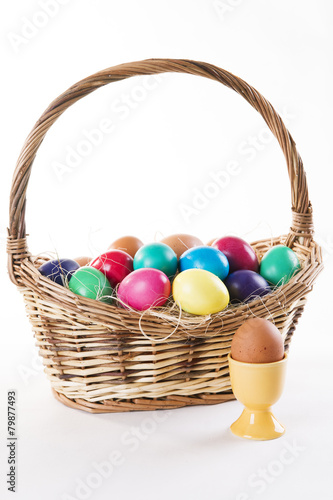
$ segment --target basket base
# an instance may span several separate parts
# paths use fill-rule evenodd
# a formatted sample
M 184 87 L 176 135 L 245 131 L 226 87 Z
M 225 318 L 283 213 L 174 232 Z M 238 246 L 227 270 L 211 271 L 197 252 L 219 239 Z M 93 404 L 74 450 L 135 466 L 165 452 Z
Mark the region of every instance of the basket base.
M 148 411 L 174 409 L 187 406 L 204 405 L 212 405 L 234 400 L 235 396 L 230 392 L 215 394 L 205 394 L 198 396 L 170 396 L 159 399 L 137 398 L 139 399 L 118 401 L 110 400 L 106 400 L 102 403 L 91 403 L 82 399 L 72 400 L 52 389 L 52 393 L 56 399 L 68 407 L 85 411 L 92 413 L 109 413 L 131 411 Z

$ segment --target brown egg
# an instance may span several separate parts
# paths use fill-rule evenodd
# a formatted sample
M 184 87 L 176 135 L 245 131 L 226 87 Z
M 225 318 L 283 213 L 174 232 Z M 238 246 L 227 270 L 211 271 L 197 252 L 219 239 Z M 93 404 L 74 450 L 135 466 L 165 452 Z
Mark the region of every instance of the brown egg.
M 214 238 L 210 240 L 206 245 L 208 246 L 212 246 L 213 244 L 217 239 L 218 238 Z
M 81 267 L 88 265 L 91 262 L 92 258 L 90 257 L 85 256 L 81 256 L 74 259 Z
M 249 363 L 269 363 L 282 360 L 284 356 L 284 348 L 282 336 L 274 324 L 267 320 L 259 318 L 251 318 L 244 322 L 235 333 L 231 345 L 231 356 L 234 360 Z
M 144 245 L 142 241 L 139 239 L 133 236 L 125 236 L 116 240 L 110 245 L 108 249 L 115 249 L 122 250 L 126 252 L 131 256 L 134 258 L 135 255 L 138 250 Z
M 186 234 L 175 234 L 162 239 L 161 242 L 167 245 L 173 249 L 177 256 L 178 259 L 187 249 L 203 245 L 203 242 L 198 238 L 194 236 Z

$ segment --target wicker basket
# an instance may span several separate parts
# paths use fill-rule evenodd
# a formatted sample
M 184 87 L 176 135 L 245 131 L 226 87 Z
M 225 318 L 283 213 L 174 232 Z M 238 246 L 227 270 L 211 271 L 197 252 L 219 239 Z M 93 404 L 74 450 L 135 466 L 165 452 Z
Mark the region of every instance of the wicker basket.
M 270 103 L 252 87 L 239 78 L 211 64 L 186 60 L 152 59 L 112 67 L 91 76 L 74 85 L 52 102 L 35 125 L 25 143 L 17 164 L 13 179 L 10 201 L 10 224 L 8 241 L 9 269 L 10 278 L 23 294 L 27 310 L 43 362 L 55 396 L 66 405 L 93 413 L 174 408 L 190 405 L 219 403 L 233 399 L 229 377 L 227 358 L 233 334 L 245 319 L 253 315 L 273 320 L 283 336 L 287 351 L 297 322 L 303 311 L 307 295 L 322 267 L 321 249 L 313 240 L 312 212 L 303 165 L 292 138 Z M 25 224 L 26 191 L 33 162 L 38 149 L 47 131 L 61 114 L 78 100 L 106 84 L 133 76 L 157 74 L 164 72 L 177 72 L 201 76 L 215 80 L 236 91 L 259 112 L 278 141 L 286 159 L 291 186 L 292 222 L 289 234 L 269 240 L 252 243 L 260 259 L 271 246 L 282 243 L 287 245 L 297 253 L 302 265 L 300 272 L 288 283 L 270 294 L 247 305 L 231 306 L 220 313 L 205 317 L 183 315 L 180 323 L 178 308 L 148 311 L 144 315 L 75 295 L 67 289 L 42 276 L 37 269 L 43 260 L 30 254 L 27 247 Z

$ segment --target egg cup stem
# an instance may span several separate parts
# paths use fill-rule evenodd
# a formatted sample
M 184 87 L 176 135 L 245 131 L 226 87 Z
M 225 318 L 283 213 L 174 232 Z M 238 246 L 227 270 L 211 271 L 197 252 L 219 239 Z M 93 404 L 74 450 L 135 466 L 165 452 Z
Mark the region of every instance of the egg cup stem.
M 244 438 L 258 440 L 268 440 L 275 439 L 283 435 L 285 431 L 285 429 L 272 413 L 270 407 L 265 410 L 252 410 L 245 407 L 241 415 L 230 427 L 231 431 L 237 436 Z

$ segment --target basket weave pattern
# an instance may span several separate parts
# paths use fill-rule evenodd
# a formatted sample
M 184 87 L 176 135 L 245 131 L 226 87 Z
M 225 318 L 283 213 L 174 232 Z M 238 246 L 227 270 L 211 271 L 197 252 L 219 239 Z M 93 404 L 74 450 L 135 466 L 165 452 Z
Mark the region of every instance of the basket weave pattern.
M 14 173 L 10 202 L 10 222 L 8 241 L 8 268 L 11 279 L 23 294 L 26 308 L 45 367 L 45 371 L 51 383 L 55 396 L 66 405 L 95 413 L 135 410 L 149 410 L 199 404 L 213 404 L 233 399 L 229 377 L 227 357 L 234 332 L 248 317 L 256 316 L 272 320 L 281 332 L 287 349 L 299 318 L 303 311 L 307 295 L 322 267 L 321 249 L 313 240 L 312 208 L 309 201 L 306 179 L 301 159 L 292 138 L 270 103 L 252 87 L 239 78 L 215 66 L 206 63 L 184 60 L 152 59 L 109 68 L 83 80 L 72 86 L 49 106 L 37 122 L 24 145 Z M 285 157 L 291 185 L 292 222 L 289 234 L 272 239 L 252 243 L 260 260 L 266 251 L 274 245 L 282 243 L 293 249 L 299 257 L 302 268 L 289 282 L 270 294 L 248 304 L 229 307 L 220 313 L 205 317 L 196 317 L 183 313 L 179 322 L 179 311 L 175 307 L 152 310 L 141 314 L 78 296 L 41 275 L 37 269 L 46 259 L 31 256 L 27 246 L 25 224 L 26 193 L 32 165 L 38 149 L 46 133 L 58 117 L 72 104 L 101 86 L 136 75 L 148 75 L 164 72 L 188 73 L 213 79 L 238 92 L 259 112 L 278 141 Z

